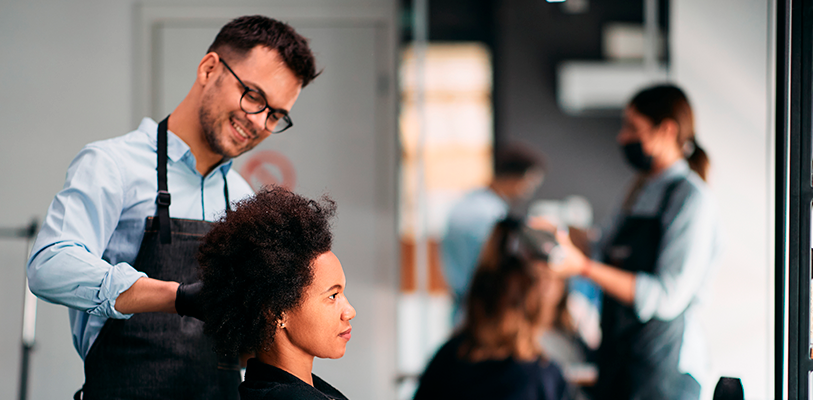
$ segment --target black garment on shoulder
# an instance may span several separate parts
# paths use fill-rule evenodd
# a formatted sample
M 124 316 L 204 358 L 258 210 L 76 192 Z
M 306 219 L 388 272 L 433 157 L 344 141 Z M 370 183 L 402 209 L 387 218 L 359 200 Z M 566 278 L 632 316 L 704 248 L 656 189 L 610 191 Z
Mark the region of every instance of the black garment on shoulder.
M 258 400 L 262 399 L 297 400 L 323 400 L 327 399 L 338 400 L 348 400 L 343 394 L 326 382 L 314 374 L 312 376 L 314 387 L 293 375 L 279 368 L 264 363 L 253 358 L 248 360 L 246 370 L 245 381 L 239 386 L 240 400 Z
M 458 399 L 552 400 L 570 399 L 571 395 L 560 369 L 554 364 L 540 358 L 534 361 L 523 361 L 512 358 L 472 362 L 457 358 L 458 350 L 463 341 L 462 335 L 451 339 L 438 351 L 420 379 L 419 387 L 415 395 L 414 400 L 441 399 Z
M 642 322 L 633 306 L 621 302 L 610 296 L 604 296 L 601 319 L 602 341 L 597 353 L 599 374 L 597 384 L 593 387 L 594 399 L 603 400 L 698 399 L 700 387 L 694 379 L 680 370 L 679 363 L 685 328 L 685 310 L 670 320 L 655 318 Z M 665 188 L 656 214 L 649 216 L 631 215 L 628 211 L 614 236 L 603 251 L 603 262 L 625 271 L 655 274 L 665 232 L 671 222 L 663 220 L 677 188 L 688 180 L 682 177 L 674 180 Z

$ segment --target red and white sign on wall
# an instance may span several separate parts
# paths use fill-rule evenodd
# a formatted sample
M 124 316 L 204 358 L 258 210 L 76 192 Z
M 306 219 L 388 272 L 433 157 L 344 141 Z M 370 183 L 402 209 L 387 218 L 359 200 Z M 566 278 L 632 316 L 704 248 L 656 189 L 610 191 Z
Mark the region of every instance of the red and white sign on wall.
M 257 152 L 250 157 L 240 170 L 241 174 L 256 192 L 264 186 L 276 185 L 284 187 L 290 190 L 294 190 L 296 182 L 296 175 L 294 167 L 290 160 L 284 154 L 273 151 L 267 150 Z

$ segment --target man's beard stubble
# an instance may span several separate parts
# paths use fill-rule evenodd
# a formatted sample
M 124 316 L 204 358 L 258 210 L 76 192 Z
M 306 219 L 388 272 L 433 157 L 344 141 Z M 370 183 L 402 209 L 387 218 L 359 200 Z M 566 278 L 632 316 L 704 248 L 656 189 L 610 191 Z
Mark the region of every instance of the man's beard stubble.
M 215 129 L 217 122 L 216 117 L 213 113 L 211 107 L 216 101 L 215 90 L 205 92 L 199 110 L 199 122 L 205 139 L 213 152 L 226 158 L 234 158 L 254 148 L 257 143 L 248 142 L 246 146 L 236 154 L 232 155 L 228 154 L 222 140 L 227 140 L 226 133 L 220 132 L 219 136 Z M 227 120 L 230 125 L 232 119 L 240 122 L 247 131 L 255 137 L 259 136 L 250 122 L 240 118 L 232 112 Z M 221 75 L 214 84 L 214 89 L 218 89 L 222 87 L 223 76 Z
M 227 158 L 234 158 L 250 150 L 256 146 L 256 143 L 248 142 L 248 145 L 238 150 L 238 154 L 229 154 L 223 143 L 224 140 L 228 140 L 226 132 L 216 132 L 217 121 L 212 111 L 207 105 L 211 105 L 214 97 L 208 94 L 204 97 L 202 105 L 199 110 L 199 121 L 205 139 L 213 152 Z M 253 131 L 250 122 L 243 120 L 232 112 L 226 120 L 230 124 L 232 119 L 240 122 L 248 130 L 252 130 L 250 133 L 255 136 L 257 136 Z
M 215 153 L 225 157 L 225 151 L 221 143 L 217 140 L 217 136 L 214 131 L 214 122 L 208 109 L 201 108 L 199 114 L 200 122 L 204 137 L 212 151 Z
M 225 150 L 222 144 L 217 139 L 217 135 L 214 131 L 214 127 L 216 122 L 210 108 L 213 103 L 214 105 L 214 96 L 212 92 L 208 91 L 204 95 L 199 108 L 199 122 L 205 139 L 213 152 L 226 158 Z M 221 88 L 222 75 L 215 83 L 215 88 Z

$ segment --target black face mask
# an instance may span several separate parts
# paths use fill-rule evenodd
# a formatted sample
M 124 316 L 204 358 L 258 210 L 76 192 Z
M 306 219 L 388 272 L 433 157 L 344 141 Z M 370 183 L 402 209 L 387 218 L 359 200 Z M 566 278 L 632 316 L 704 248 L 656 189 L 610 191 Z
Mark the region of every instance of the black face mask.
M 627 162 L 636 169 L 643 172 L 647 172 L 651 170 L 652 164 L 652 156 L 644 153 L 641 142 L 634 142 L 622 146 L 623 153 Z

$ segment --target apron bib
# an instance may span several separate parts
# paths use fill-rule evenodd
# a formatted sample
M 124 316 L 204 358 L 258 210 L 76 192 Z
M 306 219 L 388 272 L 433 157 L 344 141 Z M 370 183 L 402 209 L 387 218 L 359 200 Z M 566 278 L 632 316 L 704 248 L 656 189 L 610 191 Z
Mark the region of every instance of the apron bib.
M 163 313 L 139 313 L 128 319 L 108 319 L 103 327 L 85 359 L 85 383 L 82 390 L 84 399 L 238 399 L 237 388 L 241 381 L 239 364 L 237 358 L 219 358 L 214 351 L 214 342 L 203 334 L 203 322 L 195 318 Z M 133 267 L 155 279 L 182 282 L 194 282 L 200 279 L 196 257 L 200 240 L 210 230 L 211 222 L 169 218 L 169 195 L 166 185 L 167 118 L 158 125 L 158 194 L 156 218 L 147 217 L 144 237 Z M 224 193 L 229 210 L 228 187 L 224 186 Z
M 685 320 L 684 312 L 672 320 L 666 321 L 653 318 L 645 323 L 640 322 L 633 308 L 604 295 L 601 324 L 603 338 L 598 353 L 599 378 L 595 388 L 596 399 L 621 399 L 648 400 L 697 398 L 699 387 L 696 395 L 687 394 L 687 379 L 694 379 L 678 370 L 678 365 L 683 336 Z M 662 219 L 675 188 L 686 179 L 677 179 L 666 188 L 657 215 L 650 217 L 626 216 L 610 245 L 604 249 L 603 262 L 629 272 L 654 274 L 664 230 Z

